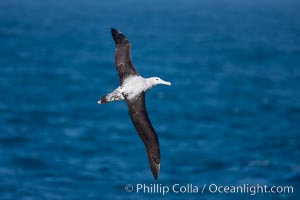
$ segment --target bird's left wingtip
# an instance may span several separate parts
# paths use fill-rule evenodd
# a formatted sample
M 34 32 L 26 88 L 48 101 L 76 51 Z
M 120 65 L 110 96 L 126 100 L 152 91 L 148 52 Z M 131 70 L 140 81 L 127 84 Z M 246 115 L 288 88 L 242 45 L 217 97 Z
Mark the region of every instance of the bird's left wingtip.
M 128 42 L 127 38 L 118 30 L 113 28 L 111 28 L 111 33 L 114 40 L 117 46 L 119 44 Z
M 111 28 L 111 32 L 114 33 L 118 33 L 119 31 L 112 27 Z

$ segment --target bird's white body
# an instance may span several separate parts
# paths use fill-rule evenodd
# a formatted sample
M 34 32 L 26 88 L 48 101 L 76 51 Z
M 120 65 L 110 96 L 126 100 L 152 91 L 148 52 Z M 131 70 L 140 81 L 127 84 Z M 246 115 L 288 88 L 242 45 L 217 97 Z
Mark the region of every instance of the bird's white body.
M 105 101 L 109 102 L 111 101 L 124 100 L 125 96 L 129 101 L 133 100 L 137 97 L 143 92 L 145 92 L 150 89 L 154 86 L 159 84 L 170 85 L 172 84 L 169 82 L 164 81 L 158 77 L 143 78 L 142 76 L 130 76 L 124 80 L 123 84 L 110 93 L 105 96 Z M 103 103 L 102 100 L 99 100 L 98 103 L 99 104 Z
M 128 100 L 132 100 L 136 98 L 142 92 L 144 92 L 153 87 L 148 79 L 144 78 L 140 76 L 131 76 L 124 80 L 124 82 L 120 88 L 121 93 L 126 96 Z

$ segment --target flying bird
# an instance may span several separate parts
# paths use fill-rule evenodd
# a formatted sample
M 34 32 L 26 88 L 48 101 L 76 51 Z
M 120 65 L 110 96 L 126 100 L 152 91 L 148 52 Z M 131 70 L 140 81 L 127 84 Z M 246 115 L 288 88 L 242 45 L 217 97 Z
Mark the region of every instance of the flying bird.
M 158 137 L 148 117 L 145 104 L 145 92 L 155 86 L 161 84 L 170 86 L 171 82 L 165 81 L 158 77 L 145 78 L 140 75 L 135 68 L 132 62 L 131 55 L 131 45 L 127 38 L 119 31 L 111 27 L 111 33 L 113 38 L 116 45 L 115 56 L 115 66 L 117 70 L 119 76 L 120 82 L 120 86 L 110 93 L 103 96 L 98 102 L 98 104 L 102 104 L 114 101 L 125 100 L 128 107 L 130 117 L 136 129 L 146 148 L 149 162 L 151 170 L 156 181 L 160 170 L 160 151 Z

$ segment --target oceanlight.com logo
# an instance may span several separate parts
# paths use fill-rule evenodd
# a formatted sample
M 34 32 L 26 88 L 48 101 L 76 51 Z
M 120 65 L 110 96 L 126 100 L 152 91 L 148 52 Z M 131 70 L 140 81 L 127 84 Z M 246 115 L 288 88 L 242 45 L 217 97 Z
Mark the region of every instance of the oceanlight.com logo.
M 184 184 L 186 185 L 176 183 L 172 185 L 165 185 L 156 183 L 158 184 L 137 184 L 133 185 L 128 183 L 125 187 L 125 192 L 133 192 L 139 194 L 160 194 L 164 196 L 169 193 L 180 194 L 202 194 L 206 193 L 217 194 L 215 193 L 222 194 L 248 194 L 252 196 L 259 194 L 293 194 L 294 190 L 293 186 L 274 186 L 262 185 L 258 184 L 254 185 L 245 184 L 236 186 L 222 185 L 218 185 L 213 183 L 211 184 L 198 185 L 192 184 Z

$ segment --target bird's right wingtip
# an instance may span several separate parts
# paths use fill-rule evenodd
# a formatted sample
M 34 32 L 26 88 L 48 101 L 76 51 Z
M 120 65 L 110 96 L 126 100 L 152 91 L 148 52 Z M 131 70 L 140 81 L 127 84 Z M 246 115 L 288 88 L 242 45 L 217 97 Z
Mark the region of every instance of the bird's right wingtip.
M 160 163 L 158 163 L 153 159 L 151 159 L 150 163 L 150 167 L 155 180 L 157 181 L 160 170 Z
M 155 165 L 156 169 L 155 172 L 153 172 L 154 177 L 156 181 L 157 181 L 160 170 L 160 164 L 156 164 L 155 162 L 156 167 Z

